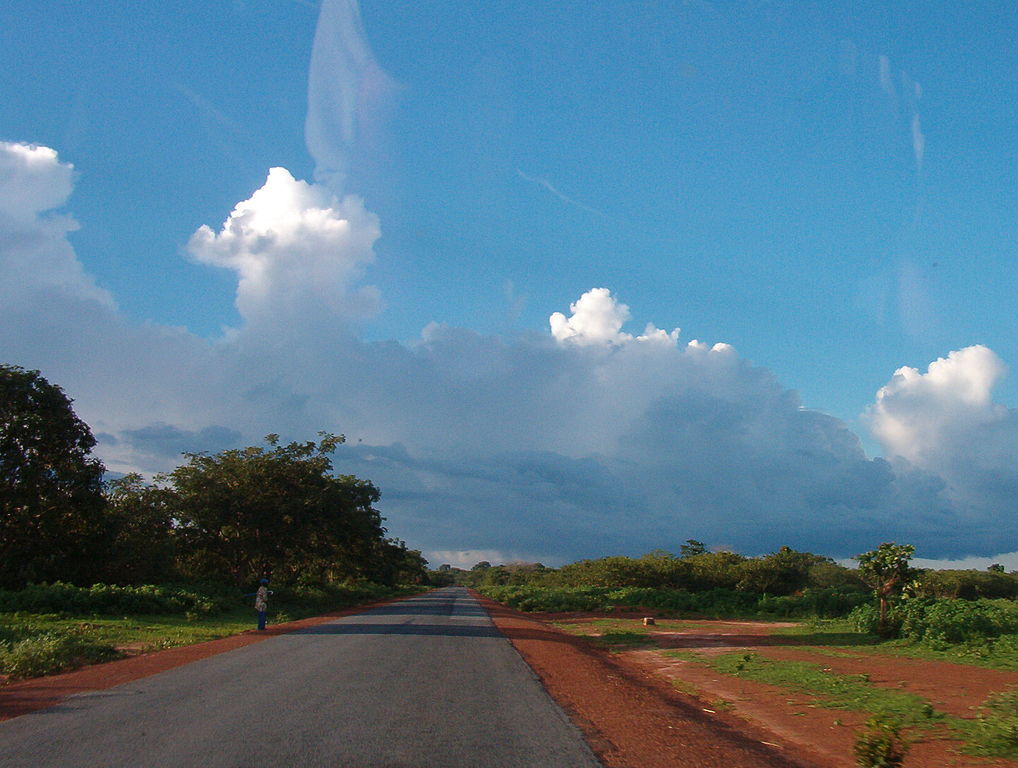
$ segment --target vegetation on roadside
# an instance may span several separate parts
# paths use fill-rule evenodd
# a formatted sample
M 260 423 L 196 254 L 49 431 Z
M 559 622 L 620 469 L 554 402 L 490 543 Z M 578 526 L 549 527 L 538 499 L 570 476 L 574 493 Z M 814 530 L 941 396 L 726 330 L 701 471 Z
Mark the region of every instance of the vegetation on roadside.
M 857 742 L 859 760 L 887 758 L 898 753 L 904 743 L 900 727 L 925 728 L 940 725 L 963 742 L 963 752 L 980 756 L 1018 758 L 1018 688 L 991 694 L 981 706 L 975 719 L 966 719 L 938 712 L 926 699 L 911 693 L 873 685 L 866 674 L 838 674 L 820 664 L 797 661 L 776 660 L 754 653 L 741 652 L 707 656 L 690 651 L 663 651 L 668 655 L 704 665 L 719 673 L 767 684 L 809 696 L 812 700 L 811 706 L 862 712 L 872 716 Z M 860 765 L 892 765 L 896 763 L 860 762 Z
M 778 629 L 780 633 L 800 636 L 796 643 L 827 647 L 873 647 L 873 652 L 974 664 L 998 669 L 1018 669 L 1018 575 L 995 565 L 985 571 L 918 571 L 909 565 L 912 547 L 887 543 L 859 557 L 861 568 L 853 570 L 816 555 L 783 548 L 767 556 L 749 558 L 727 552 L 708 553 L 699 541 L 689 540 L 678 556 L 658 550 L 638 558 L 611 557 L 579 562 L 555 570 L 536 564 L 493 565 L 481 562 L 468 571 L 444 567 L 431 575 L 440 583 L 463 583 L 504 604 L 522 611 L 554 613 L 591 612 L 603 613 L 652 612 L 659 617 L 775 620 L 806 619 L 795 628 Z
M 806 589 L 797 595 L 772 596 L 731 589 L 717 588 L 701 592 L 643 587 L 608 588 L 604 587 L 550 587 L 522 585 L 518 586 L 482 586 L 477 589 L 484 595 L 518 610 L 535 612 L 609 612 L 620 608 L 647 609 L 675 616 L 688 615 L 712 618 L 777 618 L 843 615 L 851 608 L 869 599 L 865 592 L 840 588 Z
M 381 493 L 369 480 L 335 473 L 331 457 L 344 436 L 320 433 L 317 441 L 281 443 L 277 435 L 266 436 L 266 445 L 206 453 L 185 453 L 183 464 L 147 483 L 137 474 L 106 481 L 102 462 L 90 454 L 96 442 L 88 425 L 76 416 L 65 393 L 37 372 L 0 364 L 0 674 L 14 678 L 46 674 L 116 657 L 121 646 L 156 648 L 229 634 L 251 626 L 250 595 L 261 578 L 272 578 L 271 612 L 277 621 L 302 617 L 402 592 L 400 585 L 425 583 L 425 562 L 419 553 L 389 536 L 375 507 Z
M 926 699 L 903 691 L 872 685 L 865 674 L 837 674 L 823 663 L 775 660 L 761 653 L 741 651 L 718 655 L 701 654 L 694 650 L 662 650 L 665 655 L 705 665 L 717 673 L 765 683 L 813 698 L 811 706 L 865 712 L 880 720 L 860 732 L 857 743 L 869 758 L 890 760 L 900 745 L 896 736 L 885 728 L 940 726 L 963 742 L 963 751 L 977 756 L 1018 758 L 1018 687 L 992 694 L 978 709 L 976 719 L 961 718 L 938 713 Z M 872 654 L 875 667 L 880 664 L 879 656 L 894 655 L 952 661 L 971 661 L 964 657 L 965 649 L 973 647 L 960 644 L 937 651 L 925 645 L 903 640 L 882 641 L 876 634 L 860 634 L 847 619 L 814 620 L 772 628 L 769 634 L 774 639 L 785 637 L 791 645 L 819 656 L 855 658 Z M 555 626 L 615 652 L 655 644 L 654 632 L 685 632 L 710 631 L 710 625 L 683 620 L 662 620 L 650 628 L 634 618 L 603 618 L 599 619 L 554 621 Z M 1012 646 L 995 654 L 988 652 L 985 645 L 977 645 L 984 650 L 980 665 L 1000 669 L 1018 669 L 1018 657 Z M 673 686 L 694 697 L 700 692 L 689 683 L 673 679 Z M 714 708 L 716 702 L 706 702 Z
M 820 664 L 796 661 L 780 661 L 754 653 L 739 652 L 708 656 L 685 652 L 680 656 L 707 666 L 722 674 L 738 677 L 772 685 L 812 696 L 817 707 L 858 711 L 886 717 L 908 725 L 927 725 L 943 718 L 925 699 L 907 692 L 873 686 L 866 675 L 837 674 Z M 671 651 L 664 651 L 665 655 L 676 654 Z
M 197 587 L 164 586 L 120 587 L 101 585 L 85 588 L 57 584 L 35 585 L 20 592 L 0 592 L 0 648 L 0 673 L 14 679 L 51 674 L 91 663 L 111 660 L 130 652 L 145 652 L 210 640 L 253 628 L 253 613 L 248 599 L 235 589 L 213 584 Z M 383 598 L 416 592 L 421 588 L 413 586 L 395 588 L 373 583 L 351 583 L 309 587 L 281 587 L 273 591 L 270 623 L 280 623 Z
M 906 738 L 902 735 L 900 722 L 888 717 L 877 715 L 868 719 L 863 730 L 857 735 L 854 746 L 854 752 L 857 764 L 861 768 L 899 768 L 903 763 L 910 745 Z
M 86 664 L 110 660 L 118 657 L 119 653 L 112 645 L 97 638 L 87 631 L 73 628 L 66 630 L 47 628 L 34 622 L 17 623 L 13 622 L 0 626 L 0 673 L 14 679 L 52 674 Z
M 960 726 L 965 734 L 968 742 L 964 750 L 970 754 L 989 757 L 1018 758 L 1018 689 L 1013 688 L 990 695 L 980 707 L 976 722 L 966 722 Z

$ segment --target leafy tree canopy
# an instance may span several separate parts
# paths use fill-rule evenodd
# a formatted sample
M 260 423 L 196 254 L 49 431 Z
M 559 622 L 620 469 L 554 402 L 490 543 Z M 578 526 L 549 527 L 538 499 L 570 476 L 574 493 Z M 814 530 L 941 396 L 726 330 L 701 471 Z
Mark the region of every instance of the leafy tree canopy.
M 88 426 L 73 413 L 72 402 L 59 387 L 49 382 L 38 372 L 0 364 L 0 584 L 17 588 L 28 582 L 60 579 L 83 582 L 96 573 L 103 557 L 105 526 L 102 478 L 105 469 L 99 459 L 89 455 L 96 442 Z
M 381 495 L 371 482 L 347 475 L 333 476 L 331 455 L 344 437 L 320 432 L 320 440 L 281 445 L 276 434 L 266 437 L 267 446 L 227 450 L 216 454 L 188 453 L 184 464 L 159 479 L 173 489 L 172 505 L 185 567 L 192 575 L 219 577 L 227 574 L 240 583 L 271 574 L 295 581 L 330 581 L 346 578 L 393 577 L 403 566 L 424 565 L 418 554 L 386 538 L 381 516 L 373 506 Z

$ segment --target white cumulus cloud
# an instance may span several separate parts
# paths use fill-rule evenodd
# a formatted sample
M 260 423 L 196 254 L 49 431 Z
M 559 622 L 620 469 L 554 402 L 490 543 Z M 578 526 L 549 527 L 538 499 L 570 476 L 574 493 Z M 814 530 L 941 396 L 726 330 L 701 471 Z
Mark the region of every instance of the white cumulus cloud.
M 377 293 L 369 288 L 351 289 L 373 257 L 372 245 L 379 235 L 378 218 L 366 211 L 360 199 L 350 195 L 340 201 L 324 187 L 295 179 L 285 168 L 271 168 L 264 185 L 247 200 L 238 203 L 217 234 L 207 225 L 196 230 L 187 247 L 197 261 L 236 270 L 238 277 L 236 303 L 242 317 L 250 325 L 287 322 L 323 311 L 327 315 L 360 317 L 377 310 Z
M 620 330 L 631 317 L 629 307 L 615 299 L 608 288 L 595 288 L 586 292 L 575 302 L 570 305 L 571 316 L 567 317 L 562 312 L 554 312 L 549 319 L 552 336 L 559 341 L 581 345 L 620 344 L 634 340 L 633 336 Z M 673 343 L 678 339 L 679 328 L 669 333 L 648 324 L 643 335 L 636 337 L 636 341 L 657 341 Z
M 985 429 L 986 425 L 1006 421 L 1009 417 L 1007 409 L 992 402 L 992 388 L 1005 374 L 1006 368 L 998 356 L 986 346 L 976 345 L 956 351 L 931 363 L 925 374 L 912 367 L 899 368 L 888 383 L 879 390 L 869 415 L 872 431 L 890 454 L 900 456 L 919 466 L 935 466 L 943 462 L 946 454 L 954 453 L 959 435 Z
M 0 230 L 4 236 L 0 240 L 0 265 L 4 279 L 0 285 L 0 296 L 9 307 L 20 306 L 30 307 L 37 292 L 63 291 L 84 299 L 112 307 L 112 297 L 84 272 L 65 236 L 79 227 L 71 217 L 51 212 L 65 204 L 72 191 L 73 165 L 60 161 L 56 151 L 48 147 L 10 142 L 0 142 Z
M 945 494 L 959 508 L 958 535 L 965 536 L 980 529 L 987 538 L 998 538 L 998 552 L 1015 549 L 1014 500 L 1018 495 L 1018 412 L 992 400 L 993 387 L 1007 374 L 1003 361 L 988 347 L 977 345 L 954 351 L 930 364 L 925 374 L 912 367 L 901 367 L 880 391 L 867 415 L 872 430 L 889 456 L 897 456 L 918 468 L 933 474 L 945 483 Z

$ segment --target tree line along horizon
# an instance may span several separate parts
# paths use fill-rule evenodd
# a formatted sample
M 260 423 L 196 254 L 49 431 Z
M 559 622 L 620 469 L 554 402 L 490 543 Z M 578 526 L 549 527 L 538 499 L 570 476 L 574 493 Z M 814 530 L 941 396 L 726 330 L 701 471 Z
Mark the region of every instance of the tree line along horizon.
M 390 585 L 418 582 L 425 579 L 426 560 L 400 540 L 388 536 L 376 504 L 381 491 L 367 479 L 333 473 L 331 456 L 344 436 L 321 432 L 317 441 L 280 443 L 278 435 L 267 435 L 265 445 L 207 453 L 183 453 L 184 463 L 148 483 L 137 473 L 106 480 L 103 462 L 90 454 L 96 442 L 90 429 L 73 411 L 71 400 L 37 371 L 0 363 L 0 588 L 19 589 L 29 584 L 60 581 L 81 585 L 104 583 L 127 585 L 203 580 L 244 584 L 267 576 L 285 583 L 314 585 L 361 579 Z
M 322 584 L 351 580 L 489 586 L 529 584 L 556 586 L 652 587 L 695 591 L 726 589 L 767 595 L 790 595 L 809 590 L 869 589 L 889 595 L 906 586 L 932 597 L 1018 597 L 1018 576 L 995 563 L 988 571 L 920 571 L 907 566 L 915 547 L 888 543 L 858 557 L 860 568 L 850 569 L 828 557 L 785 547 L 759 558 L 708 550 L 702 542 L 689 538 L 676 555 L 659 549 L 638 558 L 614 556 L 578 561 L 556 569 L 537 564 L 492 564 L 482 561 L 468 571 L 445 565 L 429 572 L 422 554 L 389 535 L 375 506 L 382 494 L 370 480 L 334 473 L 331 456 L 344 437 L 321 431 L 317 441 L 280 443 L 278 435 L 267 435 L 265 446 L 183 454 L 185 463 L 147 483 L 137 472 L 107 481 L 102 461 L 90 454 L 96 442 L 88 425 L 75 415 L 70 398 L 36 371 L 0 363 L 0 588 L 14 589 L 41 582 L 140 584 L 202 579 L 241 584 L 266 576 L 289 583 Z

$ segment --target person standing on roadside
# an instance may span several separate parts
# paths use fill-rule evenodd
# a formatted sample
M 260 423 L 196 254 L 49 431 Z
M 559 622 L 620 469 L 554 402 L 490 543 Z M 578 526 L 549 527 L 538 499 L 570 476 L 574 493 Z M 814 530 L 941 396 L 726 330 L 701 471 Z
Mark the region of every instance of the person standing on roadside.
M 255 593 L 249 593 L 245 596 L 255 596 L 255 609 L 258 615 L 258 630 L 264 630 L 266 626 L 267 605 L 268 595 L 273 593 L 267 587 L 268 581 L 267 577 L 260 580 L 260 585 Z

